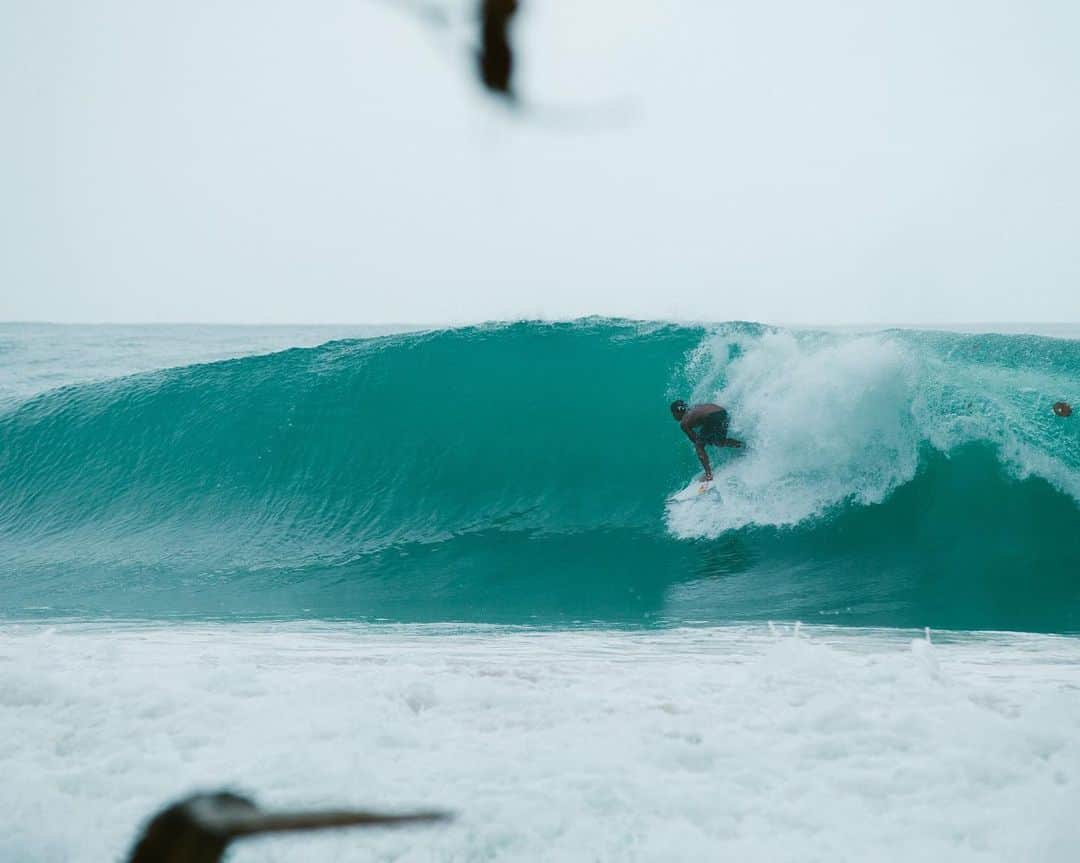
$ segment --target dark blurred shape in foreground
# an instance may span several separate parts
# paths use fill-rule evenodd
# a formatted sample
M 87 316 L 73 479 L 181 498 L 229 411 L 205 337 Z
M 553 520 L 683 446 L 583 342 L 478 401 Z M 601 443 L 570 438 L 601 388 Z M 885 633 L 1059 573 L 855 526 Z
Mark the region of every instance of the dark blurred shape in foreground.
M 128 858 L 128 863 L 218 863 L 230 842 L 234 839 L 266 833 L 311 830 L 352 826 L 393 826 L 444 821 L 451 819 L 450 813 L 433 811 L 398 814 L 384 814 L 350 810 L 311 812 L 264 812 L 248 799 L 228 792 L 195 795 L 168 807 L 150 821 Z
M 512 80 L 514 59 L 509 37 L 509 29 L 511 20 L 518 8 L 517 0 L 481 0 L 481 41 L 478 53 L 479 69 L 483 83 L 489 90 L 513 99 Z

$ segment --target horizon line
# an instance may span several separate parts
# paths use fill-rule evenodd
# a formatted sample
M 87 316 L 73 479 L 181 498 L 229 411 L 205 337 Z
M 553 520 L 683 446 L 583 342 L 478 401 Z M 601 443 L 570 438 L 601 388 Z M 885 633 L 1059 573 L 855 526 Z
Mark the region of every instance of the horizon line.
M 453 328 L 494 324 L 531 323 L 569 323 L 593 319 L 637 323 L 660 323 L 677 325 L 704 326 L 728 323 L 750 323 L 787 328 L 827 328 L 874 327 L 888 329 L 963 327 L 1020 327 L 1025 326 L 1058 327 L 1080 326 L 1080 320 L 990 320 L 900 321 L 868 320 L 844 322 L 800 321 L 773 321 L 749 319 L 651 318 L 596 314 L 575 316 L 527 316 L 512 318 L 483 318 L 442 321 L 399 321 L 377 322 L 352 321 L 340 322 L 318 321 L 212 321 L 187 320 L 167 321 L 112 321 L 102 320 L 72 321 L 37 319 L 0 319 L 0 326 L 111 327 L 294 327 L 328 328 L 337 327 L 362 327 L 428 329 Z

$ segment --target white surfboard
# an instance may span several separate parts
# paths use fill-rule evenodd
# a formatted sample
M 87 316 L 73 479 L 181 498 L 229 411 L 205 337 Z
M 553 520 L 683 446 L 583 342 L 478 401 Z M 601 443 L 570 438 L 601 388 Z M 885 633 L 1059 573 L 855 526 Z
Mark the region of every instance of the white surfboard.
M 698 478 L 693 481 L 684 489 L 670 496 L 669 500 L 673 502 L 684 502 L 694 500 L 706 495 L 719 497 L 719 491 L 716 487 L 714 482 Z

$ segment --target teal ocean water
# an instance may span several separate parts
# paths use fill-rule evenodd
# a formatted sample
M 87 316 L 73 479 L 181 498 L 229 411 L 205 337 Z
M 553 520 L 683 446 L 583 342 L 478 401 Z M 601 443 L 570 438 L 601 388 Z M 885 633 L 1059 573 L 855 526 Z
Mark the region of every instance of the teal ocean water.
M 5 617 L 296 618 L 620 626 L 789 619 L 833 624 L 1070 632 L 1080 628 L 1080 419 L 1054 416 L 1054 401 L 1080 402 L 1080 342 L 1076 338 L 896 330 L 875 332 L 793 331 L 743 323 L 691 326 L 592 319 L 568 323 L 522 323 L 375 335 L 289 331 L 189 336 L 190 345 L 163 350 L 161 330 L 133 328 L 122 338 L 107 328 L 63 351 L 64 329 L 8 325 L 0 331 L 0 573 Z M 698 470 L 695 455 L 666 410 L 673 397 L 723 402 L 747 450 L 715 452 L 718 494 L 674 505 L 668 496 L 690 483 Z
M 151 812 L 197 789 L 238 788 L 269 807 L 452 808 L 455 822 L 433 830 L 341 831 L 239 844 L 235 861 L 358 860 L 826 860 L 1073 861 L 1080 838 L 1080 569 L 1080 419 L 1053 415 L 1055 401 L 1080 402 L 1080 330 L 1040 335 L 788 330 L 743 323 L 691 326 L 602 320 L 431 329 L 0 326 L 0 738 L 8 782 L 0 784 L 0 860 L 65 863 L 121 859 Z M 725 403 L 746 450 L 715 453 L 716 490 L 673 503 L 700 468 L 667 408 L 674 397 Z

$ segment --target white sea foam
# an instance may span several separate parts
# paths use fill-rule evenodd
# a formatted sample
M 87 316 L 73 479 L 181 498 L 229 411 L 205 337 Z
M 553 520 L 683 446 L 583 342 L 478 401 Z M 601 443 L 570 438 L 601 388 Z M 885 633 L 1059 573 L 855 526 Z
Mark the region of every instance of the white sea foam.
M 721 401 L 732 414 L 731 435 L 747 442 L 746 451 L 728 451 L 716 456 L 715 482 L 719 494 L 668 506 L 668 527 L 678 536 L 712 536 L 750 524 L 790 526 L 822 513 L 840 502 L 878 503 L 899 485 L 912 479 L 917 468 L 920 433 L 912 413 L 917 384 L 913 361 L 900 343 L 884 334 L 844 337 L 775 331 L 759 336 L 717 334 L 707 339 L 690 366 L 698 382 L 692 398 L 696 401 Z
M 148 812 L 193 789 L 233 786 L 270 805 L 450 806 L 460 815 L 452 827 L 383 833 L 339 833 L 247 843 L 231 859 L 242 861 L 478 860 L 1071 861 L 1080 842 L 1080 641 L 1058 637 L 980 634 L 929 643 L 922 634 L 760 626 L 626 633 L 326 625 L 138 626 L 9 624 L 0 629 L 0 860 L 77 863 L 117 859 Z
M 1016 358 L 963 360 L 946 351 L 942 356 L 919 333 L 751 332 L 727 324 L 705 338 L 690 359 L 686 374 L 693 384 L 692 401 L 722 403 L 732 414 L 731 436 L 745 440 L 746 450 L 713 450 L 716 495 L 705 495 L 667 504 L 667 527 L 676 537 L 713 537 L 748 525 L 791 526 L 822 515 L 841 503 L 876 504 L 915 476 L 923 444 L 947 453 L 964 444 L 980 442 L 993 446 L 1004 469 L 1017 478 L 1041 477 L 1080 503 L 1080 442 L 1067 435 L 1049 408 L 1061 393 L 1070 393 L 1075 382 L 1063 372 L 1012 364 Z

